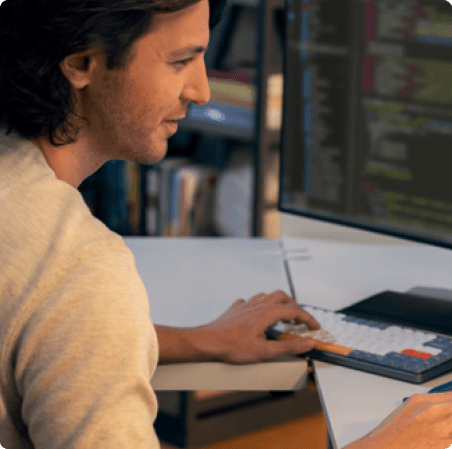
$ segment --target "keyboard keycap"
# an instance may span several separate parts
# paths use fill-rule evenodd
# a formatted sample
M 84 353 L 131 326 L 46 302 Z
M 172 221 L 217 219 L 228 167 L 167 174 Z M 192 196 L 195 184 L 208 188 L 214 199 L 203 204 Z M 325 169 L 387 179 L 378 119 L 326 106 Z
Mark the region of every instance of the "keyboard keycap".
M 381 365 L 418 373 L 451 359 L 452 359 L 452 338 L 418 330 L 345 315 L 324 309 L 300 305 L 320 323 L 321 329 L 316 331 L 310 330 L 306 325 L 284 323 L 278 330 L 286 333 L 309 337 L 315 339 L 315 346 L 317 350 L 341 355 Z

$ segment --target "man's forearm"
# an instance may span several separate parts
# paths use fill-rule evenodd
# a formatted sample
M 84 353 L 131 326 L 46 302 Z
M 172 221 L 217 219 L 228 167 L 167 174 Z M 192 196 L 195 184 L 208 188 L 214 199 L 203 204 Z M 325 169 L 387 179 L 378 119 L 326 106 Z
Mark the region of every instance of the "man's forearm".
M 159 347 L 159 364 L 163 364 L 189 362 L 216 361 L 221 360 L 222 346 L 215 332 L 210 330 L 205 330 L 201 327 L 195 328 L 180 328 L 167 326 L 155 325 Z

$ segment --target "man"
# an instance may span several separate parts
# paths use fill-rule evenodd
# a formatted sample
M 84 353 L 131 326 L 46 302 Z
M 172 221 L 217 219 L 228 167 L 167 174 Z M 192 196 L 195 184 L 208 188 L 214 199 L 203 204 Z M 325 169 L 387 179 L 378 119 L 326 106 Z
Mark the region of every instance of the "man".
M 0 123 L 10 131 L 0 133 L 0 231 L 2 247 L 0 254 L 1 381 L 0 414 L 0 443 L 8 448 L 153 448 L 159 446 L 153 427 L 158 404 L 149 382 L 158 363 L 210 360 L 241 362 L 265 360 L 284 353 L 303 353 L 313 348 L 313 340 L 298 338 L 275 342 L 265 340 L 264 329 L 280 320 L 295 320 L 317 330 L 319 324 L 283 292 L 256 295 L 247 302 L 238 299 L 218 320 L 191 330 L 151 325 L 146 291 L 135 269 L 133 256 L 121 239 L 91 215 L 77 189 L 81 182 L 112 158 L 154 164 L 165 156 L 168 138 L 178 129 L 175 122 L 187 114 L 188 103 L 205 104 L 210 96 L 203 56 L 209 41 L 210 8 L 207 0 L 167 0 L 156 2 L 141 0 L 7 0 L 0 9 Z

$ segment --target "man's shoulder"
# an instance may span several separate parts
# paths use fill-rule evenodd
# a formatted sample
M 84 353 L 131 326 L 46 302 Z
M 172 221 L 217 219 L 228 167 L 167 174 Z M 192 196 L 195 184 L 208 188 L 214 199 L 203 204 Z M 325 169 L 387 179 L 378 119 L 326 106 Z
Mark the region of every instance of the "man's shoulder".
M 13 136 L 9 137 L 2 134 L 0 129 L 0 203 L 3 212 L 0 216 L 0 232 L 5 240 L 10 242 L 11 250 L 20 251 L 31 245 L 48 254 L 49 248 L 56 248 L 60 254 L 66 257 L 75 256 L 76 252 L 87 252 L 87 248 L 120 253 L 128 253 L 127 248 L 121 237 L 112 231 L 103 223 L 93 216 L 82 195 L 76 188 L 57 178 L 37 147 L 29 141 Z
M 25 197 L 33 196 L 42 202 L 46 199 L 39 196 L 37 191 L 42 184 L 49 181 L 57 181 L 55 174 L 48 165 L 40 151 L 30 140 L 25 139 L 14 133 L 7 135 L 5 128 L 0 128 L 0 190 L 2 199 L 8 199 L 8 196 L 18 192 Z M 59 192 L 59 189 L 51 189 L 55 194 Z

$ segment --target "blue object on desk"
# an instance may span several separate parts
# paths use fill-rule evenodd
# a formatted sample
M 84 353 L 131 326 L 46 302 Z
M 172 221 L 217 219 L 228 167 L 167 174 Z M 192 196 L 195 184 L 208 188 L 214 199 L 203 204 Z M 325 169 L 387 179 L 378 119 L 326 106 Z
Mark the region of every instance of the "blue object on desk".
M 449 382 L 433 388 L 428 391 L 428 394 L 433 393 L 439 393 L 448 392 L 452 392 L 452 381 Z M 410 398 L 408 397 L 407 397 L 402 400 L 405 401 Z
M 451 392 L 452 390 L 452 381 L 439 386 L 435 387 L 428 391 L 428 393 L 432 393 Z

